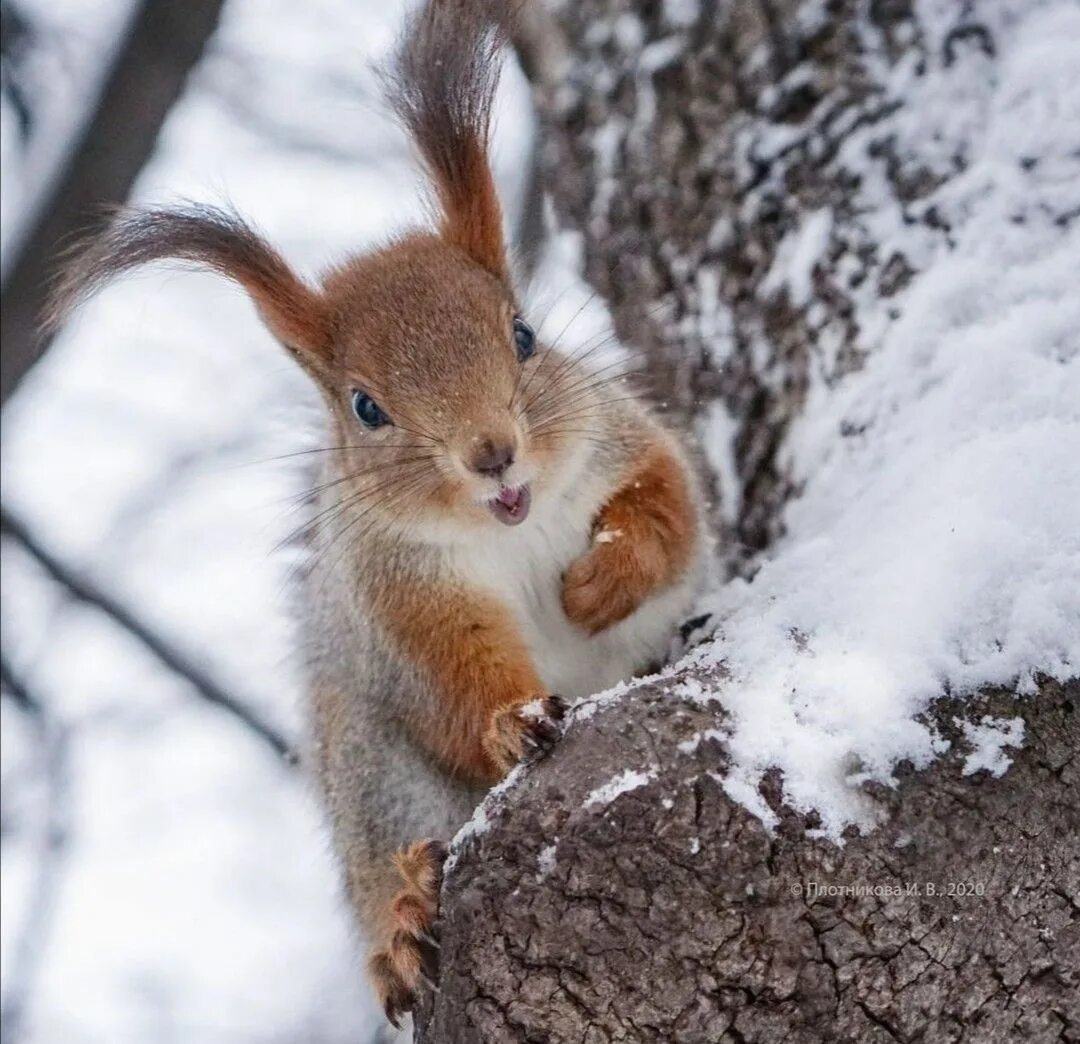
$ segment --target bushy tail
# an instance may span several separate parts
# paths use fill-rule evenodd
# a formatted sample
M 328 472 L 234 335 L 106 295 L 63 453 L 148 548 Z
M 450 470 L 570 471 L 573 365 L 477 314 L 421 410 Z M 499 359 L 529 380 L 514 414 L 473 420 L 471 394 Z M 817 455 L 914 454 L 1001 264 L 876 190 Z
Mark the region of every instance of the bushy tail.
M 500 208 L 488 158 L 491 113 L 501 65 L 501 51 L 511 37 L 521 0 L 426 0 L 406 25 L 396 59 L 385 75 L 391 105 L 419 148 L 442 210 L 442 235 L 500 278 L 508 277 Z

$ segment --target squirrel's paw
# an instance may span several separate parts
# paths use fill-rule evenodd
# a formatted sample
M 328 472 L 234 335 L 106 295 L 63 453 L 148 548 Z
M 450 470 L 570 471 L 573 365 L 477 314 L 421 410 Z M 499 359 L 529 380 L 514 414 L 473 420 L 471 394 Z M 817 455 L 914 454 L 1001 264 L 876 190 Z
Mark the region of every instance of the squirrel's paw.
M 392 902 L 394 929 L 388 946 L 372 955 L 368 965 L 374 986 L 387 1018 L 396 1028 L 400 1028 L 400 1016 L 413 1009 L 421 982 L 437 990 L 439 944 L 434 934 L 443 866 L 447 853 L 446 845 L 436 840 L 417 841 L 394 855 L 394 862 L 405 883 Z
M 483 739 L 484 750 L 504 775 L 530 753 L 546 753 L 560 736 L 559 721 L 566 715 L 567 702 L 557 694 L 535 699 L 527 703 L 508 706 L 495 712 Z
M 591 634 L 595 634 L 629 616 L 649 594 L 652 586 L 648 580 L 654 563 L 640 561 L 636 551 L 619 531 L 599 533 L 591 549 L 572 563 L 563 577 L 562 604 L 568 618 Z

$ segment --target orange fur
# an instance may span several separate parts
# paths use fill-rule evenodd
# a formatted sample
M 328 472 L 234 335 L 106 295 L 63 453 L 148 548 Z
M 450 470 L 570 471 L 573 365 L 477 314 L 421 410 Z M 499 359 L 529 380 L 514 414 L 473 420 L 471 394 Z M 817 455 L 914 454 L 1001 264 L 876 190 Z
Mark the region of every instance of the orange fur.
M 401 1015 L 412 1008 L 417 990 L 425 977 L 430 979 L 436 972 L 435 952 L 437 948 L 432 932 L 437 914 L 443 864 L 446 854 L 445 846 L 438 842 L 426 840 L 415 842 L 394 855 L 394 863 L 405 885 L 390 903 L 391 917 L 384 946 L 369 957 L 369 970 L 378 998 L 389 1020 L 397 1027 Z
M 445 240 L 461 249 L 489 272 L 501 279 L 509 280 L 502 228 L 502 213 L 488 163 L 485 147 L 480 140 L 474 138 L 465 143 L 464 153 L 460 160 L 462 170 L 460 183 L 437 183 L 444 213 L 442 233 Z
M 593 544 L 589 551 L 571 565 L 564 578 L 563 605 L 568 617 L 593 635 L 628 616 L 648 597 L 676 582 L 688 567 L 697 538 L 697 516 L 685 470 L 667 447 L 658 442 L 648 451 L 596 517 L 593 529 Z
M 511 613 L 489 596 L 457 587 L 417 584 L 382 591 L 372 604 L 379 620 L 410 662 L 429 674 L 441 701 L 414 725 L 424 746 L 457 777 L 483 783 L 499 781 L 527 750 L 529 732 L 535 723 L 512 712 L 546 693 Z

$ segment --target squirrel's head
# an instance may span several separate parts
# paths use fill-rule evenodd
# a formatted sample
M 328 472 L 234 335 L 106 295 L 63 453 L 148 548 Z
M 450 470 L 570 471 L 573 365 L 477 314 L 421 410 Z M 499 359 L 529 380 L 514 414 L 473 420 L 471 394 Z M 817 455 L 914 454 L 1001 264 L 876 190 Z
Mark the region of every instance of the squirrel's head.
M 529 512 L 531 497 L 564 482 L 583 441 L 579 436 L 593 398 L 577 370 L 560 364 L 560 357 L 540 345 L 528 317 L 522 315 L 504 271 L 480 264 L 471 252 L 439 235 L 420 233 L 350 262 L 325 279 L 333 349 L 315 374 L 333 413 L 338 445 L 351 447 L 344 455 L 358 475 L 372 467 L 370 486 L 393 471 L 396 488 L 386 496 L 415 517 L 425 513 L 438 522 L 522 522 Z
M 336 267 L 315 287 L 303 282 L 253 228 L 231 213 L 204 206 L 123 214 L 70 265 L 54 299 L 53 320 L 116 274 L 149 261 L 180 260 L 217 271 L 246 289 L 269 329 L 319 385 L 331 412 L 342 477 L 340 498 L 354 497 L 355 505 L 380 493 L 380 508 L 429 522 L 517 524 L 528 515 L 531 495 L 567 481 L 588 442 L 588 415 L 595 405 L 595 390 L 578 370 L 538 344 L 528 318 L 519 313 L 506 256 L 500 208 L 488 160 L 490 114 L 498 75 L 498 57 L 517 5 L 503 0 L 433 0 L 413 16 L 388 80 L 391 105 L 419 148 L 438 204 L 438 228 L 411 234 Z

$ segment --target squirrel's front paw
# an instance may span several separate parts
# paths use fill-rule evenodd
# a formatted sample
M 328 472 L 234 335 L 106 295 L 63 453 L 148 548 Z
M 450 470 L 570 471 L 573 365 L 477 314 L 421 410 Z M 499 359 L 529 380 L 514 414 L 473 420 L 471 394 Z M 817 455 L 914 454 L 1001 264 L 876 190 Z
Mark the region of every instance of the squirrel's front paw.
M 374 986 L 387 1018 L 396 1028 L 400 1028 L 400 1017 L 414 1007 L 419 986 L 423 981 L 436 990 L 439 945 L 434 934 L 442 875 L 448 848 L 441 842 L 430 839 L 416 842 L 395 854 L 394 863 L 404 881 L 404 886 L 392 902 L 393 931 L 388 946 L 372 955 L 368 965 Z
M 595 634 L 629 616 L 653 590 L 662 565 L 652 548 L 637 548 L 617 530 L 598 532 L 591 549 L 571 564 L 563 578 L 562 602 L 566 616 L 591 634 Z
M 561 696 L 552 695 L 537 698 L 527 703 L 507 706 L 494 714 L 483 739 L 484 750 L 503 776 L 529 753 L 548 751 L 560 736 L 558 723 L 565 715 L 567 704 Z

